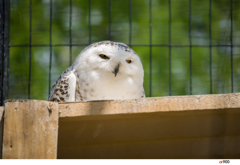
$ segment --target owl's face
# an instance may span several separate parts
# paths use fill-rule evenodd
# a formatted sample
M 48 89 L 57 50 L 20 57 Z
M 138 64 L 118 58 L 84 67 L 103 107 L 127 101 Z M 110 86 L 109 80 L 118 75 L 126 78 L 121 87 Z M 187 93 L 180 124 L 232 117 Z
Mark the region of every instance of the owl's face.
M 103 75 L 107 75 L 112 77 L 113 78 L 120 78 L 123 76 L 129 76 L 133 78 L 136 77 L 143 79 L 143 69 L 142 64 L 138 55 L 130 48 L 127 45 L 120 43 L 108 41 L 105 41 L 97 43 L 91 45 L 82 51 L 82 52 L 76 60 L 79 60 L 81 67 L 87 67 L 87 68 L 102 74 Z

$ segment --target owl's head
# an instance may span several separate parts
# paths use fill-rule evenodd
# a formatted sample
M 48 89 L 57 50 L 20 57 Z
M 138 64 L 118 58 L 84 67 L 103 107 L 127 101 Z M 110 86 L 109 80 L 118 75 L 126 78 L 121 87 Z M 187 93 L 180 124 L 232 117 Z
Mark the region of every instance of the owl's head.
M 131 48 L 126 45 L 122 43 L 109 41 L 101 41 L 103 42 L 94 43 L 87 47 L 79 54 L 74 63 L 73 66 L 75 69 L 79 68 L 90 71 L 95 71 L 99 73 L 108 75 L 114 77 L 128 76 L 135 77 L 135 76 L 140 77 L 143 79 L 143 69 L 141 61 L 139 57 Z

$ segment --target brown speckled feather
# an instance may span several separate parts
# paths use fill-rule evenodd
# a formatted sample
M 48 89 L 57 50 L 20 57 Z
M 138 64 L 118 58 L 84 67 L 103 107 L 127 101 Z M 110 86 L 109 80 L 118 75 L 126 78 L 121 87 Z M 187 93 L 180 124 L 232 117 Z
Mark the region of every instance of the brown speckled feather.
M 49 99 L 47 100 L 51 101 L 60 102 L 75 101 L 76 78 L 76 74 L 72 71 L 71 72 L 71 67 L 69 67 L 60 75 L 58 79 L 53 86 L 50 92 Z

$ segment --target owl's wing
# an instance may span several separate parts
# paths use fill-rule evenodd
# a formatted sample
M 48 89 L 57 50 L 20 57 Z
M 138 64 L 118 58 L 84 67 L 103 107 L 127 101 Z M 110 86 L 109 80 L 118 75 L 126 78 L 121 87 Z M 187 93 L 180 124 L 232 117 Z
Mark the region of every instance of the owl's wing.
M 60 75 L 58 79 L 53 86 L 50 92 L 49 99 L 48 99 L 49 101 L 62 102 L 70 102 L 75 101 L 76 82 L 76 78 L 77 80 L 75 73 L 69 68 L 68 68 Z

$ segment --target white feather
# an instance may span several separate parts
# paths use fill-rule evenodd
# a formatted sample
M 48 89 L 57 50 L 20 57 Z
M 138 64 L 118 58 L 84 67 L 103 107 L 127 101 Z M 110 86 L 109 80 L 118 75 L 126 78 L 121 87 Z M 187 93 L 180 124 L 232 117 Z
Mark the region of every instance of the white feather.
M 143 86 L 143 79 L 144 73 L 142 65 L 140 59 L 136 53 L 130 48 L 127 45 L 120 43 L 108 41 L 103 41 L 91 45 L 84 49 L 77 57 L 73 65 L 63 72 L 58 81 L 57 80 L 50 93 L 49 100 L 54 101 L 66 102 L 73 101 L 103 100 L 128 99 L 136 99 L 140 98 L 145 97 Z M 59 87 L 65 83 L 68 83 L 68 87 L 65 86 L 63 91 L 60 92 Z M 98 55 L 106 55 L 108 59 L 103 58 Z M 118 65 L 119 67 L 117 74 L 115 75 L 114 70 L 115 72 Z M 125 60 L 131 60 L 131 63 L 129 63 Z M 66 80 L 65 82 L 62 80 Z

